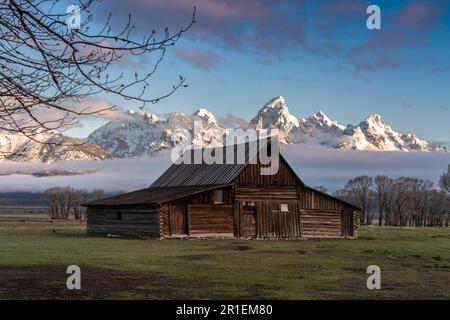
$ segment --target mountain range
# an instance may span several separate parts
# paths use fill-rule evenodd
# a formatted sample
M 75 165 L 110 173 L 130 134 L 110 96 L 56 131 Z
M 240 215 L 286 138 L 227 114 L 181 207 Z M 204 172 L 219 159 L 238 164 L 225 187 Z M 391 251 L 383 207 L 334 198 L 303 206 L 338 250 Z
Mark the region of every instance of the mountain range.
M 193 144 L 199 146 L 221 146 L 220 136 L 226 133 L 228 129 L 208 110 L 202 108 L 189 115 L 179 112 L 175 112 L 165 119 L 161 119 L 156 115 L 142 111 L 136 112 L 128 111 L 128 120 L 113 120 L 100 127 L 90 134 L 84 144 L 79 144 L 72 147 L 66 145 L 48 144 L 42 145 L 17 134 L 1 133 L 0 138 L 0 160 L 47 162 L 62 160 L 90 159 L 99 160 L 110 158 L 123 158 L 147 155 L 172 147 L 177 143 L 191 139 Z M 298 118 L 290 113 L 284 98 L 279 96 L 266 103 L 246 126 L 258 129 L 279 129 L 279 139 L 281 144 L 319 144 L 329 148 L 378 151 L 418 151 L 422 152 L 437 151 L 448 152 L 445 147 L 433 144 L 413 134 L 403 134 L 396 131 L 378 114 L 370 115 L 356 125 L 343 125 L 333 120 L 321 111 L 306 118 Z M 52 142 L 57 141 L 73 142 L 82 141 L 67 137 L 58 132 L 47 133 L 43 140 Z M 199 121 L 202 125 L 193 137 L 195 121 Z
M 57 161 L 86 160 L 102 160 L 114 157 L 99 146 L 90 144 L 82 140 L 66 136 L 60 132 L 54 131 L 50 131 L 35 135 L 33 141 L 22 134 L 16 133 L 4 132 L 0 131 L 0 162 L 5 160 L 14 161 L 19 161 L 42 162 L 47 163 Z

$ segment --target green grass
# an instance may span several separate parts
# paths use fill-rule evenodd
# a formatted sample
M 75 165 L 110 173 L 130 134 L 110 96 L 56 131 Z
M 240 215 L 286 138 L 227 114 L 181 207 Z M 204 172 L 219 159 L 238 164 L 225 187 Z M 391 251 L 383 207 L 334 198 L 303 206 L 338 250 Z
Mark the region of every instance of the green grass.
M 107 238 L 86 236 L 81 228 L 59 229 L 54 232 L 50 229 L 0 229 L 0 267 L 8 267 L 10 271 L 17 267 L 32 266 L 31 270 L 52 266 L 64 267 L 74 263 L 81 267 L 87 297 L 134 298 L 194 298 L 329 299 L 333 298 L 378 299 L 392 298 L 409 299 L 429 298 L 450 299 L 450 229 L 402 229 L 373 227 L 361 229 L 359 240 L 258 241 L 224 240 L 170 240 L 162 241 Z M 366 268 L 371 264 L 380 265 L 382 290 L 367 290 L 366 285 Z M 18 293 L 5 288 L 0 288 L 0 298 L 16 297 Z M 90 293 L 89 280 L 97 287 L 104 286 L 107 290 Z M 33 298 L 31 289 L 28 297 L 26 287 L 21 289 L 21 298 Z M 66 274 L 62 274 L 56 285 L 64 286 Z M 97 270 L 90 280 L 84 279 L 84 274 L 89 274 L 90 270 Z M 27 286 L 35 285 L 32 278 Z M 51 294 L 42 297 L 54 298 Z M 92 291 L 99 290 L 92 285 Z

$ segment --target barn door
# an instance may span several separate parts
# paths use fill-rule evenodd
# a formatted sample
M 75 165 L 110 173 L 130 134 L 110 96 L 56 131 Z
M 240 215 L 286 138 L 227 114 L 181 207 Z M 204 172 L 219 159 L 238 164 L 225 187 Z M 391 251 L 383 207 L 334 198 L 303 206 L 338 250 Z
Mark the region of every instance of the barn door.
M 342 232 L 341 232 L 343 237 L 348 237 L 353 236 L 353 212 L 349 211 L 342 211 L 341 216 L 341 228 Z
M 257 214 L 256 206 L 243 206 L 243 220 L 241 226 L 241 236 L 244 237 L 251 237 L 255 238 L 257 236 L 256 223 L 256 212 Z
M 187 232 L 187 206 L 182 204 L 171 204 L 170 207 L 169 218 L 170 216 L 170 234 L 173 235 L 186 234 Z

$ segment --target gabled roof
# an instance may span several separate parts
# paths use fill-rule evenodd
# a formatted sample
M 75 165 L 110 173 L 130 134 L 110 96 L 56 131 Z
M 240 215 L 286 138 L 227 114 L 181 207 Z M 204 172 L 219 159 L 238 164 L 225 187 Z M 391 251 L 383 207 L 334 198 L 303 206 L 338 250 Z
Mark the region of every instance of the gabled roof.
M 200 159 L 201 163 L 197 164 L 193 163 L 173 163 L 150 187 L 196 186 L 197 185 L 219 185 L 231 183 L 242 171 L 249 163 L 256 163 L 258 155 L 258 146 L 254 143 L 242 143 L 227 147 L 205 148 L 195 148 L 186 150 L 182 157 L 184 159 L 188 158 L 194 160 L 195 154 L 200 155 L 206 150 L 214 156 L 218 152 L 223 152 L 223 164 L 219 164 L 215 163 L 211 164 L 206 163 L 202 156 Z M 263 140 L 259 140 L 260 147 L 266 146 L 260 143 Z M 246 150 L 242 153 L 240 150 Z
M 188 186 L 166 187 L 151 187 L 103 199 L 90 202 L 85 205 L 120 205 L 143 204 L 159 204 L 199 193 L 224 187 L 228 185 L 216 185 L 210 186 Z

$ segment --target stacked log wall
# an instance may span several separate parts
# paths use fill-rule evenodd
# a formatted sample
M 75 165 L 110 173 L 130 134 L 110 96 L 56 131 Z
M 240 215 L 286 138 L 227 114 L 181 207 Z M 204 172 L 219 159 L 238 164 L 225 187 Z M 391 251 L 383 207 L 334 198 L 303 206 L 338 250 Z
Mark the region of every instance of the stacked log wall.
M 87 219 L 87 233 L 90 234 L 134 236 L 141 236 L 155 238 L 160 238 L 160 210 L 158 205 L 136 205 L 124 206 L 88 206 Z

